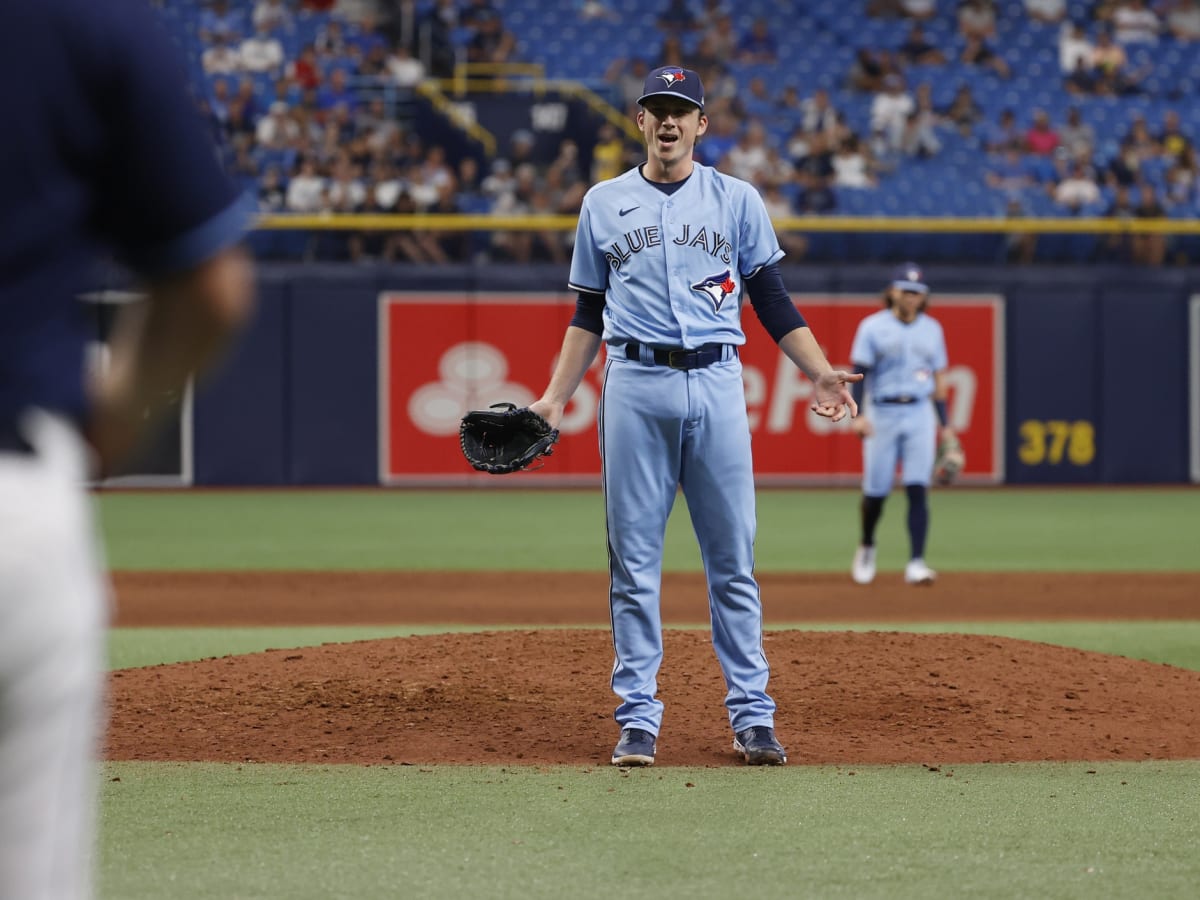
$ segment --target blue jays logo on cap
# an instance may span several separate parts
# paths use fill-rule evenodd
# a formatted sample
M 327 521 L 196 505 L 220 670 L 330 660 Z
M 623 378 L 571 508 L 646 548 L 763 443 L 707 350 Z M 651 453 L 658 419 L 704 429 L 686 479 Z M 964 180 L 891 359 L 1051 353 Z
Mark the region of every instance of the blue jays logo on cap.
M 658 68 L 649 73 L 645 79 L 643 95 L 637 100 L 640 105 L 647 99 L 654 96 L 671 96 L 690 101 L 703 110 L 704 106 L 704 90 L 700 77 L 696 72 L 676 66 L 668 66 Z
M 737 290 L 737 286 L 731 277 L 731 271 L 727 269 L 719 273 L 707 277 L 690 285 L 691 289 L 706 295 L 714 304 L 715 310 L 719 312 L 726 298 Z
M 923 272 L 917 264 L 912 262 L 906 262 L 893 271 L 891 285 L 901 290 L 928 293 L 929 289 L 923 278 Z

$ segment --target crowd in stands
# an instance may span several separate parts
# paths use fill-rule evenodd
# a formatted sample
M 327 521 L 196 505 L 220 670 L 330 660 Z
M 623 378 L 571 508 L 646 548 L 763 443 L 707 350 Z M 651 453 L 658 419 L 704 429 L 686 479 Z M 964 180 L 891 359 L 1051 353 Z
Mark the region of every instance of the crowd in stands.
M 1194 217 L 1200 206 L 1195 144 L 1179 109 L 1192 99 L 1163 81 L 1153 49 L 1200 47 L 1200 0 L 1009 0 L 1000 8 L 991 0 L 872 0 L 849 5 L 870 27 L 841 38 L 846 55 L 821 55 L 841 62 L 808 78 L 782 75 L 801 60 L 760 4 L 737 8 L 726 0 L 663 0 L 649 10 L 612 0 L 574 2 L 571 15 L 594 28 L 645 23 L 652 39 L 634 54 L 617 45 L 592 62 L 592 85 L 631 116 L 650 67 L 674 63 L 700 71 L 707 89 L 708 130 L 697 145 L 697 159 L 756 184 L 775 218 L 836 213 L 1161 216 Z M 537 42 L 523 39 L 518 4 L 478 0 L 162 0 L 163 16 L 194 57 L 198 97 L 231 170 L 254 192 L 264 213 L 390 212 L 575 213 L 589 184 L 619 173 L 642 157 L 644 149 L 607 125 L 586 157 L 571 136 L 542 158 L 527 134 L 519 133 L 491 158 L 449 156 L 446 148 L 423 138 L 394 102 L 427 79 L 450 77 L 456 61 L 504 63 L 536 57 Z M 468 259 L 565 262 L 572 234 L 552 231 L 503 233 L 366 233 L 306 242 L 301 254 L 435 263 Z M 1103 253 L 1150 265 L 1170 259 L 1171 245 L 1160 236 L 1104 243 Z M 1131 99 L 1128 116 L 1109 116 L 1100 130 L 1088 121 L 1094 103 Z M 1018 83 L 1035 85 L 1046 102 L 1036 107 L 1019 102 L 1030 93 L 1004 93 Z M 1012 259 L 1032 261 L 1037 245 L 1032 239 L 1011 241 Z M 780 235 L 792 256 L 803 256 L 808 242 L 800 232 Z M 798 0 L 796 14 L 817 16 L 828 4 Z M 1041 56 L 1008 51 L 1032 34 Z

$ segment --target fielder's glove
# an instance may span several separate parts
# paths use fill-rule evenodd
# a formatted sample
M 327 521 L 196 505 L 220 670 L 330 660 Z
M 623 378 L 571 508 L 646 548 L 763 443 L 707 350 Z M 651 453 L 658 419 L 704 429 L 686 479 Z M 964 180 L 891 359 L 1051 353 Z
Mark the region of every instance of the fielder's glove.
M 464 456 L 475 469 L 493 474 L 508 474 L 525 469 L 541 457 L 551 455 L 560 434 L 542 416 L 527 407 L 517 408 L 513 403 L 498 403 L 485 410 L 470 411 L 462 419 L 460 425 L 460 445 Z
M 943 433 L 939 441 L 935 458 L 934 473 L 934 480 L 941 485 L 947 485 L 952 483 L 957 477 L 965 465 L 966 460 L 965 453 L 959 440 L 955 434 L 947 431 Z

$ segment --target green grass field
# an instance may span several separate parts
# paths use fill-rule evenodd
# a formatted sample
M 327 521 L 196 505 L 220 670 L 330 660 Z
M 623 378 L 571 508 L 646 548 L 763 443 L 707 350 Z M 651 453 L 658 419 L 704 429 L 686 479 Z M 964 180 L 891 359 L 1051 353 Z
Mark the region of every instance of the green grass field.
M 818 767 L 695 769 L 361 767 L 114 763 L 102 765 L 99 874 L 102 898 L 646 897 L 999 898 L 1194 897 L 1200 880 L 1200 761 L 942 767 Z M 97 500 L 111 566 L 121 569 L 600 569 L 604 566 L 601 498 L 592 492 L 434 491 L 104 493 Z M 1200 490 L 958 490 L 936 493 L 930 561 L 945 570 L 1199 570 L 1193 524 L 1200 519 Z M 843 570 L 855 540 L 855 492 L 769 490 L 760 493 L 759 565 L 764 570 Z M 119 629 L 110 636 L 110 664 L 121 667 L 434 630 L 395 628 Z M 1075 646 L 1200 669 L 1200 622 L 948 623 L 918 626 L 881 622 L 878 627 L 985 632 Z M 670 526 L 668 568 L 684 571 L 699 566 L 682 502 Z M 881 539 L 885 565 L 903 558 L 902 500 L 889 508 Z

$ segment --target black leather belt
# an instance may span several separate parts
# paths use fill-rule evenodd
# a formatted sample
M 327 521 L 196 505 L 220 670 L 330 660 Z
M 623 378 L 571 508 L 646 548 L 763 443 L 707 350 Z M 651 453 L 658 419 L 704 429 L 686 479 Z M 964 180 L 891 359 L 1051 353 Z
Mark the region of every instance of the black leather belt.
M 34 449 L 22 434 L 15 423 L 0 421 L 0 453 L 29 455 L 33 453 Z
M 886 397 L 876 398 L 874 402 L 882 404 L 912 404 L 918 402 L 919 398 L 909 395 L 899 395 Z
M 689 370 L 703 368 L 721 361 L 725 358 L 725 344 L 711 343 L 693 349 L 681 348 L 653 348 L 653 357 L 655 364 L 682 370 Z M 641 344 L 628 342 L 625 346 L 625 355 L 628 360 L 641 361 Z

